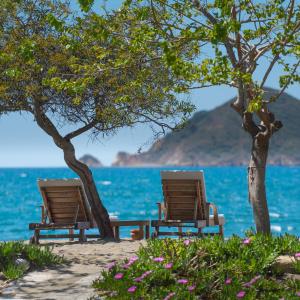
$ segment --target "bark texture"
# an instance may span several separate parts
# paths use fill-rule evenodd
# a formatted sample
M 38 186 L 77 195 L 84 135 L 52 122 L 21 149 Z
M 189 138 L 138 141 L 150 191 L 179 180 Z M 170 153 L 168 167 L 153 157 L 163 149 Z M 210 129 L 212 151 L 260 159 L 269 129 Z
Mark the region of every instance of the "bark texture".
M 253 209 L 254 218 L 257 232 L 268 234 L 270 234 L 270 223 L 266 192 L 265 184 L 266 166 L 268 153 L 269 141 L 269 137 L 259 137 L 254 136 L 252 146 L 251 152 L 251 156 L 248 171 L 248 179 L 249 199 L 252 205 Z
M 282 127 L 282 123 L 280 121 L 276 121 L 274 114 L 269 111 L 266 106 L 258 111 L 256 113 L 260 120 L 260 124 L 256 124 L 253 119 L 253 113 L 244 111 L 241 114 L 243 118 L 243 128 L 252 136 L 252 143 L 251 156 L 248 169 L 248 183 L 249 199 L 252 205 L 256 229 L 257 233 L 269 234 L 271 233 L 270 226 L 270 221 L 267 200 L 265 182 L 266 168 L 269 146 L 269 141 L 272 135 Z

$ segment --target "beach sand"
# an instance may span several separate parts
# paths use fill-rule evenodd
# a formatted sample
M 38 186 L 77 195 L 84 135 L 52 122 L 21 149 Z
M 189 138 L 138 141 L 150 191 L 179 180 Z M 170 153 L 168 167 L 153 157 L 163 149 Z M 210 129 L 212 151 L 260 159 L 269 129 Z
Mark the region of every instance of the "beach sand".
M 145 241 L 140 241 L 122 240 L 119 242 L 92 241 L 81 244 L 77 242 L 69 242 L 65 241 L 53 242 L 46 242 L 42 241 L 42 244 L 47 244 L 53 247 L 53 252 L 64 257 L 66 261 L 64 264 L 27 273 L 24 277 L 16 281 L 12 282 L 0 292 L 0 299 L 48 299 L 85 300 L 94 295 L 91 287 L 92 281 L 99 277 L 101 269 L 105 268 L 108 263 L 117 260 L 121 260 L 132 256 Z

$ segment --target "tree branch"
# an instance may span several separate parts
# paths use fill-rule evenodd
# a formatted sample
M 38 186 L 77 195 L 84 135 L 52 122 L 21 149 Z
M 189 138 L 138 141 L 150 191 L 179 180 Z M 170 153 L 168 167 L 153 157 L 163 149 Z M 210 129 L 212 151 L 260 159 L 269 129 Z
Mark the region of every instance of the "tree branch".
M 275 64 L 279 58 L 279 54 L 276 54 L 270 64 L 266 72 L 260 85 L 261 90 L 262 89 L 272 69 Z
M 289 79 L 278 94 L 276 96 L 272 97 L 272 102 L 277 100 L 284 92 L 290 83 L 293 75 L 294 75 L 297 70 L 297 69 L 300 64 L 300 59 L 295 66 L 291 74 L 290 73 L 290 77 Z
M 98 122 L 97 120 L 94 120 L 84 126 L 72 132 L 71 132 L 64 136 L 64 139 L 69 140 L 70 140 L 87 131 L 93 128 Z

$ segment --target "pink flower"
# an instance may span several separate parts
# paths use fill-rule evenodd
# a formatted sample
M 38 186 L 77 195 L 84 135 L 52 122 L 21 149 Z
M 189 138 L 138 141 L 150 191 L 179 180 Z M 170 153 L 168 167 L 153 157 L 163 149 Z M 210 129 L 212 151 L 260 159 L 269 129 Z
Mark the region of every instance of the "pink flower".
M 190 286 L 187 287 L 188 291 L 190 291 L 191 292 L 195 290 L 196 286 L 194 285 Z
M 146 277 L 152 273 L 152 271 L 147 271 L 145 272 L 144 272 L 141 276 L 134 279 L 135 282 L 140 282 Z
M 130 262 L 134 262 L 139 259 L 138 258 L 137 256 L 132 256 L 134 257 L 130 257 L 129 260 Z
M 184 243 L 187 247 L 192 241 L 191 240 L 188 239 L 184 240 L 183 244 Z
M 296 258 L 300 258 L 300 252 L 298 253 L 297 253 L 294 255 Z
M 141 282 L 143 278 L 142 277 L 138 277 L 133 280 L 136 282 Z
M 112 262 L 108 264 L 107 264 L 106 268 L 109 270 L 111 270 L 115 265 L 116 267 L 116 261 L 114 261 Z
M 232 279 L 231 278 L 227 278 L 225 281 L 225 285 L 230 285 L 232 283 Z
M 188 282 L 188 280 L 186 279 L 179 279 L 177 282 L 180 284 L 187 284 Z
M 251 240 L 250 238 L 246 238 L 248 239 L 244 239 L 243 242 L 244 245 L 250 244 Z
M 153 261 L 157 262 L 161 262 L 165 260 L 164 259 L 163 257 L 157 257 L 153 258 Z
M 248 282 L 243 285 L 243 286 L 247 287 L 251 287 L 254 283 L 257 283 L 255 282 L 261 278 L 261 277 L 262 276 L 258 275 L 253 278 Z
M 124 274 L 122 273 L 118 273 L 113 277 L 118 280 L 123 278 Z
M 133 264 L 129 262 L 124 265 L 123 266 L 124 269 L 127 269 Z
M 300 298 L 300 292 L 296 292 L 296 296 L 299 296 Z
M 245 291 L 240 291 L 237 295 L 236 294 L 237 298 L 241 299 L 242 298 L 245 296 L 246 292 Z
M 168 294 L 164 299 L 164 300 L 168 300 L 174 296 L 175 296 L 175 292 L 172 292 Z
M 168 263 L 166 264 L 165 264 L 164 268 L 167 269 L 171 269 L 173 267 L 173 263 Z
M 124 265 L 123 266 L 124 269 L 128 269 L 137 259 L 138 261 L 138 257 L 136 256 L 134 256 L 130 258 L 128 262 Z
M 128 292 L 133 293 L 136 291 L 137 287 L 135 286 L 130 286 L 132 287 L 128 288 Z
M 145 272 L 141 275 L 142 280 L 143 279 L 152 273 L 152 271 L 150 270 Z

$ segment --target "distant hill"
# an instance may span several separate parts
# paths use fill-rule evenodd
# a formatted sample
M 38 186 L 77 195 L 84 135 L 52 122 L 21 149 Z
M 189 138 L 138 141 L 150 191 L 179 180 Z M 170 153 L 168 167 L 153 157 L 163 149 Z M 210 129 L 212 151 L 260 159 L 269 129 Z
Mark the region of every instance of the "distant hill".
M 251 144 L 251 137 L 241 128 L 241 120 L 237 113 L 230 106 L 231 100 L 220 106 L 210 111 L 201 111 L 194 114 L 185 128 L 179 131 L 170 133 L 153 144 L 149 151 L 139 154 L 130 154 L 123 152 L 119 152 L 113 165 L 118 166 L 145 166 L 168 165 L 195 165 L 208 166 L 245 165 L 249 163 Z M 284 127 L 271 138 L 271 142 L 268 163 L 274 165 L 300 165 L 300 101 L 285 93 L 274 103 L 270 104 L 270 108 L 275 114 L 277 119 L 282 121 Z M 266 89 L 266 99 L 277 91 L 273 90 L 274 89 Z
M 95 167 L 95 168 L 99 167 L 103 167 L 103 165 L 98 159 L 91 155 L 87 154 L 86 154 L 79 159 L 79 160 L 90 167 Z

